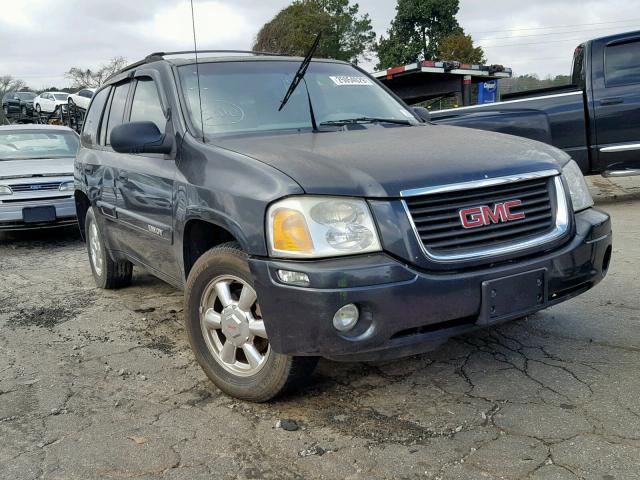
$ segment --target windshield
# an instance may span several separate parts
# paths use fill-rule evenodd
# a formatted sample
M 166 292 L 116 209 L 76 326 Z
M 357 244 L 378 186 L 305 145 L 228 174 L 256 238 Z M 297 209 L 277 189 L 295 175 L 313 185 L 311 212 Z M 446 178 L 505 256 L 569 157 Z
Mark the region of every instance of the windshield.
M 71 132 L 64 132 L 14 131 L 7 131 L 5 132 L 0 132 L 0 161 L 7 160 L 22 160 L 42 158 L 54 158 L 75 157 L 79 144 L 78 136 Z
M 299 61 L 268 61 L 220 62 L 199 64 L 204 130 L 205 136 L 218 134 L 274 130 L 311 128 L 309 104 L 303 80 L 281 112 L 277 110 L 299 66 Z M 381 118 L 406 122 L 419 123 L 415 116 L 372 80 L 350 65 L 313 61 L 304 77 L 308 86 L 316 118 L 318 124 L 334 121 L 364 118 Z M 201 126 L 197 78 L 195 64 L 179 67 L 180 80 L 187 103 L 187 110 L 193 124 L 197 128 Z
M 69 94 L 53 94 L 54 98 L 57 100 L 66 100 L 68 98 Z
M 29 92 L 19 92 L 16 94 L 20 99 L 25 100 L 32 100 L 37 96 L 33 93 Z

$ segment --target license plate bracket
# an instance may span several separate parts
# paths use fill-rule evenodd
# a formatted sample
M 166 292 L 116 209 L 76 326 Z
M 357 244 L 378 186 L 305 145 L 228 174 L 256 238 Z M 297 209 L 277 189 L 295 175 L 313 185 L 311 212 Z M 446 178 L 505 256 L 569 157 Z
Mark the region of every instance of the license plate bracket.
M 478 325 L 489 325 L 510 319 L 516 318 L 541 309 L 545 307 L 547 296 L 547 269 L 541 269 L 536 270 L 482 282 L 482 305 Z
M 38 223 L 55 222 L 57 218 L 56 215 L 56 210 L 54 206 L 39 206 L 37 207 L 25 207 L 22 212 L 23 218 L 24 223 Z

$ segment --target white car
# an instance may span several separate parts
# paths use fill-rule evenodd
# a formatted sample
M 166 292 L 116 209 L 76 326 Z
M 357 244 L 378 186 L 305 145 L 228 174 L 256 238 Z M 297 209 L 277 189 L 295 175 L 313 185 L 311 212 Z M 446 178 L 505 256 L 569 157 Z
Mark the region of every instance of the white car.
M 41 113 L 41 112 L 50 113 L 55 111 L 56 107 L 66 104 L 69 94 L 64 92 L 44 92 L 35 97 L 33 101 L 34 108 L 36 112 Z
M 86 88 L 68 96 L 68 102 L 69 106 L 74 105 L 84 110 L 87 110 L 94 94 L 97 89 L 95 88 Z

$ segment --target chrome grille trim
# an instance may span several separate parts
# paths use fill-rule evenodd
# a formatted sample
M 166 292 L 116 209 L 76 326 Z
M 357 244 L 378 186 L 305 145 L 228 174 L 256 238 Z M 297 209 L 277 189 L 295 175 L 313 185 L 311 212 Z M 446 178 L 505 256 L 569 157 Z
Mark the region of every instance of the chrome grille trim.
M 401 191 L 401 202 L 408 218 L 415 236 L 424 254 L 429 260 L 439 263 L 452 263 L 473 260 L 485 260 L 502 255 L 515 253 L 549 243 L 562 237 L 568 232 L 570 224 L 569 204 L 559 170 L 547 170 L 536 172 L 447 185 Z M 424 243 L 419 232 L 406 200 L 407 197 L 422 196 L 431 194 L 451 192 L 488 187 L 535 179 L 547 178 L 553 177 L 554 202 L 556 207 L 555 216 L 555 224 L 552 229 L 543 235 L 505 245 L 479 248 L 457 253 L 441 253 L 430 251 Z

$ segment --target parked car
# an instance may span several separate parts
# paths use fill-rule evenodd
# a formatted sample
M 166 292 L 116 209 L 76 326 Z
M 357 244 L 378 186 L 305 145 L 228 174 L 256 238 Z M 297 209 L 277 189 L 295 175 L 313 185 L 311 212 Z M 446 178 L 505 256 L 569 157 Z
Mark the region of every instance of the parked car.
M 39 112 L 51 113 L 55 111 L 58 106 L 66 106 L 69 94 L 64 92 L 44 92 L 35 97 L 33 102 L 36 112 L 41 113 Z
M 46 125 L 13 125 L 0 127 L 0 231 L 53 227 L 76 224 L 76 215 L 74 197 L 73 166 L 79 143 L 79 137 L 74 131 L 66 127 Z
M 640 30 L 591 40 L 578 46 L 574 54 L 571 85 L 504 95 L 502 102 L 433 112 L 431 118 L 436 123 L 469 127 L 512 134 L 541 141 L 561 148 L 575 160 L 585 174 L 602 174 L 606 176 L 640 175 Z
M 33 115 L 34 108 L 33 104 L 36 94 L 32 92 L 9 92 L 2 98 L 2 107 L 5 115 L 20 114 L 23 116 Z
M 122 288 L 131 282 L 134 263 L 186 292 L 184 312 L 187 334 L 197 360 L 210 379 L 227 394 L 253 401 L 264 401 L 307 380 L 319 356 L 341 361 L 390 359 L 432 350 L 451 336 L 518 318 L 581 294 L 603 280 L 609 265 L 612 237 L 609 215 L 595 209 L 579 166 L 564 152 L 542 143 L 495 133 L 428 124 L 359 67 L 333 60 L 313 60 L 306 70 L 297 58 L 254 55 L 202 58 L 196 67 L 192 58 L 154 55 L 123 70 L 96 93 L 85 120 L 75 172 L 77 209 L 94 279 L 101 288 Z
M 68 96 L 68 104 L 71 106 L 76 106 L 84 110 L 88 109 L 89 105 L 94 94 L 96 90 L 95 88 L 86 88 Z

